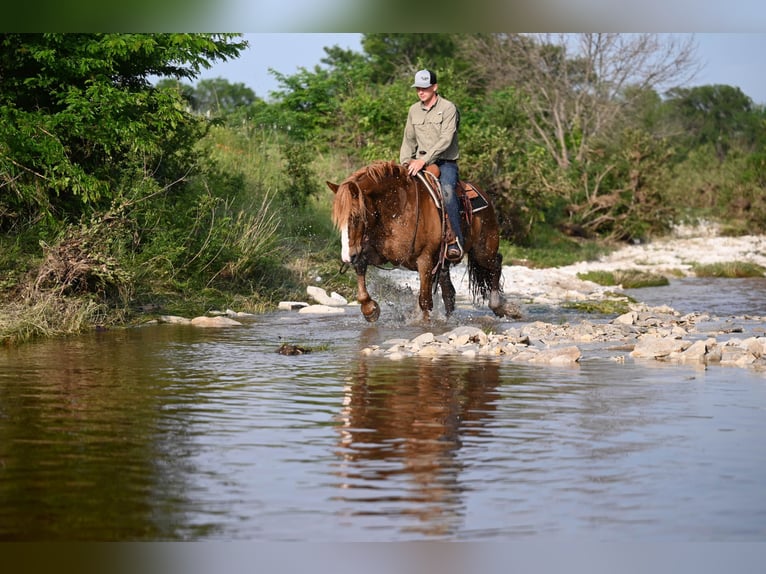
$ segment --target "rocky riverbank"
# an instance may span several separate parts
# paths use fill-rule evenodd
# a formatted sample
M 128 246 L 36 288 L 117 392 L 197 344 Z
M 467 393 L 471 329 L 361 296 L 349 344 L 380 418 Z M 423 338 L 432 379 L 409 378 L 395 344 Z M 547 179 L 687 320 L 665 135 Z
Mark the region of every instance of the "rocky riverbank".
M 474 326 L 460 326 L 441 334 L 426 332 L 412 339 L 394 339 L 363 349 L 362 354 L 387 357 L 396 360 L 413 356 L 438 357 L 454 355 L 472 358 L 479 356 L 505 359 L 514 362 L 555 365 L 574 365 L 587 356 L 604 356 L 621 363 L 629 360 L 646 360 L 702 366 L 715 365 L 753 368 L 766 374 L 766 335 L 748 334 L 744 322 L 752 329 L 753 323 L 763 325 L 766 317 L 720 322 L 706 315 L 696 314 L 681 316 L 670 308 L 652 308 L 637 304 L 633 310 L 607 322 L 582 321 L 558 325 L 537 321 L 509 328 L 499 333 L 487 332 Z
M 713 228 L 679 228 L 673 236 L 652 243 L 628 246 L 600 260 L 551 269 L 532 269 L 518 265 L 504 267 L 504 294 L 510 303 L 522 305 L 521 319 L 487 329 L 463 325 L 443 333 L 427 331 L 412 339 L 392 339 L 364 349 L 363 354 L 399 359 L 412 356 L 441 357 L 447 355 L 470 357 L 484 356 L 519 362 L 555 365 L 573 365 L 592 356 L 607 357 L 616 361 L 654 361 L 705 366 L 714 365 L 751 368 L 766 373 L 766 316 L 717 317 L 704 313 L 682 314 L 668 306 L 652 307 L 640 302 L 628 302 L 620 286 L 606 287 L 578 278 L 577 274 L 592 271 L 638 270 L 677 277 L 691 274 L 694 264 L 749 262 L 766 267 L 766 237 L 717 237 Z M 578 320 L 561 324 L 525 320 L 522 307 L 532 305 L 558 306 L 605 299 L 623 299 L 630 311 L 610 318 Z M 331 301 L 314 291 L 316 305 L 304 305 L 301 312 L 359 312 L 353 305 L 343 305 L 333 293 Z M 416 274 L 401 270 L 380 272 L 399 289 L 416 293 L 418 280 Z M 457 265 L 452 272 L 459 301 L 470 304 L 465 265 Z

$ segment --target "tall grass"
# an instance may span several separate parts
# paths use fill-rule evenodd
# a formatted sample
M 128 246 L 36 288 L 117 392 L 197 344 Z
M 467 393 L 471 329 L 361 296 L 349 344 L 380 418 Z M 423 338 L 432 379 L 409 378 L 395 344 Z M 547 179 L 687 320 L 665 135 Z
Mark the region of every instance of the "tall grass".
M 584 280 L 588 280 L 603 286 L 609 286 L 620 285 L 625 289 L 631 289 L 649 287 L 664 286 L 669 285 L 669 279 L 665 276 L 634 269 L 629 270 L 601 271 L 591 271 L 583 273 L 578 273 L 577 277 Z
M 709 264 L 696 264 L 692 265 L 692 270 L 696 277 L 734 278 L 763 277 L 766 273 L 766 268 L 754 263 L 739 261 L 726 262 Z
M 36 339 L 58 337 L 78 334 L 95 327 L 106 326 L 116 321 L 115 312 L 103 304 L 89 298 L 77 297 L 63 297 L 60 293 L 52 291 L 44 294 L 30 295 L 22 299 L 3 305 L 0 317 L 0 345 L 16 345 Z

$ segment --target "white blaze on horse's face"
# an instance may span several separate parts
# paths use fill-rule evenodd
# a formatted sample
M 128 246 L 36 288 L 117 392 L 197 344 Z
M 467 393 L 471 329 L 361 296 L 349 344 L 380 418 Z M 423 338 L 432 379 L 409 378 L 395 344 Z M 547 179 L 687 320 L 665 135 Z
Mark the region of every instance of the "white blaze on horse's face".
M 342 246 L 341 257 L 342 261 L 346 263 L 350 263 L 351 261 L 349 242 L 348 223 L 346 223 L 341 230 L 341 236 Z

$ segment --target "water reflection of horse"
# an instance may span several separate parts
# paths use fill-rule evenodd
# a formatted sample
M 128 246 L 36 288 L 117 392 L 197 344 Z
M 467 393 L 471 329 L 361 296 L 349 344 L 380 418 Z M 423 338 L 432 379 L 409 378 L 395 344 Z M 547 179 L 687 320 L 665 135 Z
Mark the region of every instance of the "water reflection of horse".
M 486 426 L 492 422 L 499 397 L 500 363 L 490 361 L 436 361 L 416 358 L 394 363 L 362 358 L 349 378 L 344 393 L 343 408 L 338 417 L 340 463 L 338 473 L 340 487 L 359 514 L 365 516 L 384 512 L 397 522 L 408 515 L 418 521 L 405 527 L 430 535 L 446 536 L 458 528 L 464 509 L 463 457 L 458 455 L 464 440 L 487 433 Z
M 441 290 L 446 314 L 451 315 L 455 306 L 455 290 L 450 277 L 450 263 L 443 259 L 443 218 L 423 179 L 409 176 L 405 166 L 392 162 L 375 162 L 353 173 L 339 185 L 326 182 L 335 194 L 333 206 L 333 221 L 342 235 L 342 260 L 353 265 L 357 275 L 358 298 L 364 318 L 371 323 L 379 318 L 380 307 L 367 291 L 366 274 L 368 266 L 390 263 L 419 273 L 420 285 L 418 303 L 426 321 L 433 307 L 434 276 Z M 468 261 L 469 282 L 473 297 L 481 295 L 495 314 L 502 317 L 510 314 L 500 290 L 502 258 L 499 252 L 499 232 L 495 210 L 486 194 L 472 186 L 486 202 L 486 207 L 472 214 L 470 222 L 463 221 L 465 250 Z

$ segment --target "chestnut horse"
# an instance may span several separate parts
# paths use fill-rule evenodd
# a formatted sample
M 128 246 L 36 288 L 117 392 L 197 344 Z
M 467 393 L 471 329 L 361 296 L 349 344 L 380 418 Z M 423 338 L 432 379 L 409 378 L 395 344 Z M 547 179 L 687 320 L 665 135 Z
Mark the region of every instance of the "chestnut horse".
M 363 316 L 370 322 L 377 321 L 381 309 L 366 288 L 366 272 L 369 265 L 389 264 L 419 272 L 420 285 L 418 302 L 425 321 L 433 309 L 433 294 L 437 285 L 441 288 L 446 314 L 450 315 L 455 309 L 455 290 L 450 277 L 450 263 L 443 258 L 443 222 L 442 213 L 421 178 L 408 175 L 406 167 L 395 162 L 378 161 L 358 170 L 340 184 L 326 183 L 334 193 L 332 219 L 342 238 L 342 260 L 353 265 L 357 275 L 358 298 Z M 480 294 L 495 314 L 502 317 L 508 315 L 500 288 L 502 257 L 498 252 L 499 232 L 494 208 L 485 193 L 480 192 L 488 206 L 472 215 L 470 225 L 463 219 L 464 250 L 467 255 L 470 287 L 474 297 Z

